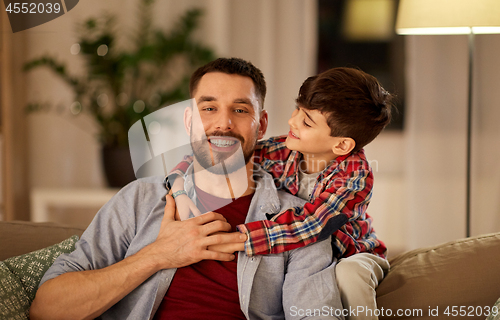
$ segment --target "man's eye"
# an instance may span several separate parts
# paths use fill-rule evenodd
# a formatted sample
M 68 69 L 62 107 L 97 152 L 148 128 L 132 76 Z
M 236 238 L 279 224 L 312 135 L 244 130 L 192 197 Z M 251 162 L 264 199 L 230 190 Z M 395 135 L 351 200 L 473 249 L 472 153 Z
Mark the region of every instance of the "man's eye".
M 216 109 L 212 107 L 206 107 L 201 110 L 206 111 L 213 111 Z
M 242 109 L 236 109 L 235 112 L 238 113 L 246 113 L 246 110 Z

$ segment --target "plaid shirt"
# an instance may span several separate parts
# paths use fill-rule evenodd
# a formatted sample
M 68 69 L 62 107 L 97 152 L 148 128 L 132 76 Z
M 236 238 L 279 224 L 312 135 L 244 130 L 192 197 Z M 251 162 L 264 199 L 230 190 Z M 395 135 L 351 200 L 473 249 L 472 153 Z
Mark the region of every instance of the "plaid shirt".
M 240 232 L 247 234 L 248 239 L 245 245 L 245 250 L 248 256 L 283 252 L 298 248 L 324 239 L 333 234 L 332 243 L 338 251 L 337 257 L 347 257 L 360 252 L 368 252 L 385 258 L 387 249 L 384 243 L 378 239 L 371 225 L 373 220 L 366 212 L 372 193 L 373 175 L 363 150 L 359 152 L 339 157 L 332 162 L 318 177 L 309 202 L 303 207 L 295 207 L 276 214 L 268 220 L 257 221 L 237 226 Z M 264 170 L 272 174 L 276 185 L 278 189 L 284 189 L 293 195 L 297 194 L 299 181 L 298 173 L 301 156 L 300 152 L 288 150 L 285 145 L 286 136 L 281 136 L 258 142 L 254 157 L 255 163 L 260 163 Z M 192 160 L 189 156 L 185 161 L 177 166 L 171 173 L 183 174 Z

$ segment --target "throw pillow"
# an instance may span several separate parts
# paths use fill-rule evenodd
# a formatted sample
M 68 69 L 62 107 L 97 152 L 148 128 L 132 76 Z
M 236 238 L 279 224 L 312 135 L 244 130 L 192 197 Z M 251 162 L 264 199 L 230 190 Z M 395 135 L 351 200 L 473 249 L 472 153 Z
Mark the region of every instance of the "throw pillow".
M 28 313 L 30 305 L 30 301 L 24 290 L 20 280 L 9 271 L 4 262 L 0 262 L 0 319 L 14 319 L 12 320 L 28 319 Z
M 0 319 L 28 319 L 29 312 L 29 308 L 36 294 L 40 280 L 48 269 L 53 263 L 57 257 L 63 253 L 68 253 L 73 251 L 78 240 L 78 236 L 75 235 L 55 245 L 26 254 L 20 256 L 9 258 L 0 263 Z
M 500 320 L 500 298 L 499 298 L 494 305 L 490 311 L 491 312 L 487 319 L 485 320 Z

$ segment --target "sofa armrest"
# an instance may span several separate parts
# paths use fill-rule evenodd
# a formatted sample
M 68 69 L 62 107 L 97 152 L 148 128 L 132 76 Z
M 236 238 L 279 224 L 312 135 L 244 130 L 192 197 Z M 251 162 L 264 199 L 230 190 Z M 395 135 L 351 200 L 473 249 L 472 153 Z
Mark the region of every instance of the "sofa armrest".
M 393 316 L 397 309 L 410 310 L 422 310 L 422 316 L 406 317 L 404 319 L 439 319 L 447 317 L 443 313 L 447 307 L 465 307 L 468 312 L 477 307 L 483 307 L 483 316 L 478 318 L 486 318 L 485 307 L 491 307 L 500 296 L 500 274 L 498 270 L 498 261 L 500 261 L 500 233 L 491 234 L 458 240 L 426 248 L 414 250 L 400 255 L 391 260 L 391 269 L 377 289 L 377 300 L 378 308 L 390 309 L 393 313 L 392 319 L 397 318 Z M 438 308 L 439 317 L 429 315 L 429 311 Z
M 0 262 L 10 257 L 16 256 L 47 247 L 66 239 L 74 235 L 81 236 L 84 230 L 81 228 L 69 227 L 54 223 L 38 223 L 22 221 L 11 221 L 7 222 L 0 222 Z

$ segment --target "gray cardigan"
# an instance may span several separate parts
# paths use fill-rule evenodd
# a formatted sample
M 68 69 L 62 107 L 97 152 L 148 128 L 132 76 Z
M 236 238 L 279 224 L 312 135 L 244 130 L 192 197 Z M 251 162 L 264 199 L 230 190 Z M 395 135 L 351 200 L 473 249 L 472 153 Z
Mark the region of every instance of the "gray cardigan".
M 334 267 L 336 261 L 333 257 L 329 240 L 285 253 L 250 257 L 239 251 L 237 271 L 240 304 L 243 312 L 248 319 L 341 319 L 335 313 L 339 314 L 342 308 L 335 278 Z M 113 264 L 137 252 L 155 240 L 158 234 L 165 206 L 164 196 L 166 192 L 162 177 L 151 177 L 134 181 L 118 192 L 98 213 L 78 243 L 74 252 L 60 256 L 44 276 L 40 285 L 46 281 L 67 272 L 100 269 Z M 152 319 L 170 285 L 177 269 L 168 269 L 159 271 L 99 317 L 99 319 Z M 257 187 L 248 212 L 246 222 L 266 219 L 265 213 L 276 212 L 295 206 L 302 206 L 304 201 L 289 194 L 276 190 L 271 176 L 260 168 L 255 173 Z M 194 194 L 187 185 L 188 194 Z

